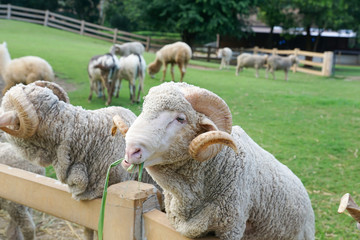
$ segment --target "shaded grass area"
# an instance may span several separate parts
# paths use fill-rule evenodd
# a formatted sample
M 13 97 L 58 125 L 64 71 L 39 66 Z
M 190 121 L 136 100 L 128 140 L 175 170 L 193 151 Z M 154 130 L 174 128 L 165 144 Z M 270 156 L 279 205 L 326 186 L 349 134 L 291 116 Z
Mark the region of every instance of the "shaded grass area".
M 247 68 L 236 77 L 234 65 L 228 70 L 218 70 L 218 64 L 202 62 L 192 60 L 190 64 L 208 67 L 212 70 L 188 68 L 185 77 L 185 82 L 209 89 L 223 98 L 228 104 L 232 112 L 234 125 L 239 125 L 261 146 L 270 152 L 280 161 L 288 166 L 303 182 L 310 196 L 316 216 L 316 239 L 358 239 L 360 233 L 356 230 L 354 221 L 346 215 L 336 214 L 341 196 L 348 191 L 360 204 L 360 184 L 357 177 L 360 170 L 359 158 L 360 138 L 360 81 L 355 81 L 352 77 L 360 76 L 360 67 L 337 67 L 335 76 L 327 78 L 298 73 L 289 73 L 289 82 L 284 82 L 284 72 L 276 72 L 277 79 L 265 79 L 265 69 L 260 70 L 260 78 L 255 78 L 255 71 Z M 72 104 L 82 106 L 87 109 L 95 109 L 104 107 L 104 101 L 95 97 L 91 103 L 87 102 L 89 87 L 87 72 L 87 64 L 91 56 L 107 52 L 111 45 L 110 43 L 42 26 L 7 20 L 0 20 L 0 41 L 7 41 L 12 58 L 28 55 L 36 55 L 47 59 L 60 77 L 77 86 L 76 90 L 68 93 Z M 125 83 L 118 99 L 114 99 L 112 105 L 119 105 L 130 109 L 138 115 L 141 111 L 141 105 L 132 105 L 129 100 L 128 84 Z M 146 75 L 144 96 L 151 87 L 160 84 L 161 72 L 153 79 Z M 155 57 L 153 53 L 145 53 L 144 57 L 148 65 Z M 175 78 L 179 80 L 180 74 L 175 66 Z M 169 71 L 164 81 L 171 81 Z

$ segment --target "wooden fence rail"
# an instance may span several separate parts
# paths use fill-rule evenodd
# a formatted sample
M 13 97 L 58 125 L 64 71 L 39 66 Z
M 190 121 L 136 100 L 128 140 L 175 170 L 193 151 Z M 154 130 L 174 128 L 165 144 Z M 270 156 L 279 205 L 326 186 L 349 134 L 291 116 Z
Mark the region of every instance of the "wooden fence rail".
M 133 239 L 139 240 L 143 239 L 154 240 L 168 239 L 181 240 L 189 240 L 189 238 L 182 236 L 171 227 L 164 213 L 156 209 L 159 204 L 155 187 L 149 184 L 133 181 L 129 181 L 112 185 L 108 188 L 108 192 L 105 211 L 104 228 L 103 234 L 104 240 L 123 240 Z M 86 227 L 97 231 L 99 214 L 101 206 L 101 199 L 97 199 L 89 201 L 77 201 L 72 198 L 67 186 L 54 179 L 39 175 L 19 169 L 0 164 L 0 197 L 32 208 L 37 210 Z M 217 238 L 202 238 L 202 240 L 214 240 Z
M 303 51 L 297 48 L 290 50 L 268 49 L 256 47 L 252 48 L 233 48 L 233 55 L 232 64 L 236 64 L 236 57 L 242 53 L 245 52 L 256 54 L 286 55 L 290 55 L 292 54 L 301 58 L 299 62 L 300 64 L 310 66 L 314 68 L 312 69 L 296 66 L 292 67 L 293 72 L 302 72 L 315 75 L 322 76 L 331 76 L 333 71 L 333 63 L 334 53 L 329 51 L 322 53 L 306 51 Z M 213 61 L 220 62 L 220 58 L 217 57 L 216 52 L 218 48 L 214 47 L 194 47 L 193 50 L 193 59 L 200 59 L 208 61 L 208 62 Z M 306 60 L 309 56 L 311 60 Z M 318 61 L 313 61 L 315 57 Z
M 0 4 L 0 19 L 9 19 L 29 22 L 38 24 L 76 33 L 83 35 L 92 37 L 114 43 L 119 43 L 119 44 L 127 42 L 136 41 L 141 42 L 145 47 L 147 52 L 151 47 L 151 37 L 135 34 L 119 30 L 115 28 L 110 28 L 80 20 L 75 19 L 68 17 L 46 10 L 39 10 L 28 8 L 15 6 L 10 4 Z M 157 48 L 159 47 L 157 43 L 154 43 L 154 47 Z

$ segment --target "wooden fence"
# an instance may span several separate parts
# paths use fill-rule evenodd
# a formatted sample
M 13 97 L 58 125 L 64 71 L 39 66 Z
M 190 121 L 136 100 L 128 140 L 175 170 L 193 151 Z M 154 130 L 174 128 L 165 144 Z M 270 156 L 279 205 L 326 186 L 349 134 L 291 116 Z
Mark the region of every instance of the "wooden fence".
M 302 59 L 298 62 L 302 65 L 310 66 L 311 68 L 300 67 L 295 65 L 292 69 L 295 72 L 302 72 L 315 75 L 322 76 L 331 76 L 333 71 L 333 63 L 334 53 L 329 51 L 322 53 L 306 51 L 303 51 L 297 48 L 293 50 L 279 50 L 275 48 L 273 49 L 267 49 L 256 47 L 252 48 L 239 48 L 233 49 L 233 55 L 232 64 L 236 66 L 236 58 L 240 53 L 246 52 L 256 54 L 262 53 L 260 54 L 284 55 L 288 55 L 292 54 Z M 209 62 L 212 61 L 220 62 L 220 58 L 217 57 L 216 52 L 218 48 L 214 47 L 194 47 L 193 50 L 193 59 L 200 59 L 205 60 Z M 307 58 L 313 59 L 308 61 Z M 319 61 L 314 61 L 315 58 Z
M 152 240 L 190 240 L 175 231 L 168 221 L 165 214 L 157 209 L 159 205 L 157 194 L 153 185 L 133 181 L 129 181 L 112 185 L 108 188 L 108 192 L 105 211 L 104 226 L 103 236 L 105 240 L 126 240 L 130 239 L 139 240 L 143 239 Z M 97 230 L 99 216 L 101 205 L 101 199 L 97 199 L 89 201 L 77 201 L 72 198 L 66 185 L 61 183 L 57 180 L 15 168 L 0 164 L 0 197 L 6 199 L 22 204 L 62 219 L 70 221 L 94 230 Z M 201 239 L 204 240 L 216 240 L 217 238 L 211 237 Z
M 24 21 L 39 24 L 80 34 L 81 35 L 88 36 L 114 43 L 120 43 L 135 41 L 141 42 L 145 46 L 146 52 L 152 47 L 159 48 L 158 40 L 152 40 L 150 36 L 144 36 L 123 31 L 114 28 L 110 28 L 80 20 L 68 17 L 46 10 L 38 10 L 29 8 L 14 6 L 10 4 L 0 4 L 0 19 L 8 19 Z

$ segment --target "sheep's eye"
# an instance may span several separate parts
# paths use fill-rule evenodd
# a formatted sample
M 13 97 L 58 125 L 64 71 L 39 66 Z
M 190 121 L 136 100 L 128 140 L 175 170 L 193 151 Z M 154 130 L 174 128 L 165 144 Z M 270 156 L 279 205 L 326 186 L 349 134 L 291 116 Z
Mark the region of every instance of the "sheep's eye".
M 184 123 L 185 122 L 185 118 L 181 117 L 177 117 L 176 120 L 181 123 Z

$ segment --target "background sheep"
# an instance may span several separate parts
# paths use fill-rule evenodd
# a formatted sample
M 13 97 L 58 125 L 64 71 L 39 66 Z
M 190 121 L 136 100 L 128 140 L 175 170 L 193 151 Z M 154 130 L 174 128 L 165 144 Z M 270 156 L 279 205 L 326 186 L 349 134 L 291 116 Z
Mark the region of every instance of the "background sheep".
M 0 198 L 0 209 L 7 211 L 11 219 L 6 232 L 7 239 L 19 240 L 23 239 L 27 240 L 31 240 L 35 239 L 35 233 L 36 229 L 32 217 L 31 209 L 25 206 Z M 9 143 L 4 143 L 0 142 L 0 163 L 5 164 L 11 167 L 18 168 L 38 174 L 45 175 L 45 169 L 42 167 L 33 164 L 20 156 L 15 148 Z
M 236 76 L 238 76 L 239 71 L 243 71 L 241 70 L 245 67 L 249 67 L 257 69 L 256 70 L 256 78 L 260 77 L 259 76 L 259 72 L 258 74 L 259 69 L 263 67 L 266 63 L 268 56 L 269 55 L 255 55 L 247 53 L 241 53 L 237 58 Z
M 232 50 L 230 48 L 226 47 L 221 49 L 220 48 L 217 52 L 217 55 L 220 59 L 221 57 L 221 63 L 219 68 L 221 71 L 221 69 L 226 67 L 228 70 L 230 67 L 230 62 L 232 58 Z
M 231 113 L 225 102 L 218 96 L 207 90 L 181 83 L 166 83 L 156 87 L 151 88 L 144 101 L 142 112 L 129 129 L 126 135 L 126 155 L 122 164 L 125 169 L 132 164 L 143 163 L 149 173 L 164 190 L 166 213 L 170 222 L 178 232 L 190 238 L 200 237 L 213 230 L 220 239 L 265 239 L 269 240 L 314 239 L 314 214 L 308 194 L 302 183 L 288 168 L 259 146 L 238 126 L 232 127 Z
M 114 44 L 110 49 L 110 53 L 122 56 L 127 56 L 131 54 L 137 54 L 142 55 L 145 50 L 144 45 L 139 42 L 127 42 L 129 43 L 118 44 Z
M 266 78 L 268 78 L 268 71 L 270 70 L 273 76 L 273 79 L 276 80 L 274 71 L 279 70 L 284 70 L 285 74 L 285 79 L 287 82 L 288 78 L 288 72 L 291 67 L 295 64 L 298 64 L 299 62 L 298 58 L 294 55 L 290 55 L 286 57 L 284 57 L 276 55 L 271 55 L 273 56 L 268 57 L 267 63 L 266 74 Z
M 117 87 L 115 84 L 115 90 L 117 98 L 121 87 L 122 79 L 129 81 L 130 99 L 133 104 L 135 102 L 140 103 L 140 92 L 144 89 L 144 84 L 146 65 L 145 59 L 140 55 L 136 54 L 132 54 L 126 57 L 121 57 L 119 60 L 119 64 L 117 74 L 117 82 L 118 80 Z M 139 79 L 138 88 L 137 99 L 136 96 L 136 79 Z
M 148 67 L 148 73 L 152 76 L 160 71 L 160 70 L 163 65 L 163 75 L 161 81 L 164 81 L 168 64 L 171 64 L 171 71 L 172 81 L 174 81 L 174 64 L 177 64 L 179 67 L 181 75 L 180 82 L 182 82 L 184 76 L 186 71 L 187 65 L 192 56 L 192 52 L 190 47 L 186 43 L 182 42 L 178 42 L 166 45 L 156 52 L 156 57 L 154 62 L 150 63 Z
M 107 89 L 108 94 L 108 98 L 106 102 L 106 106 L 110 105 L 114 91 L 114 84 L 117 78 L 117 74 L 119 63 L 118 58 L 113 54 L 108 53 L 103 55 L 97 55 L 91 58 L 88 65 L 88 71 L 90 86 L 90 91 L 88 99 L 89 103 L 91 101 L 93 92 L 95 92 L 98 97 L 103 97 L 104 101 L 106 99 L 105 94 L 102 90 Z
M 13 86 L 19 83 L 28 84 L 37 80 L 54 81 L 55 75 L 49 63 L 43 59 L 39 57 L 33 56 L 27 56 L 11 60 L 11 58 L 7 46 L 6 42 L 2 43 L 4 44 L 0 44 L 0 74 L 2 77 L 6 84 L 3 90 L 3 95 L 9 89 Z

